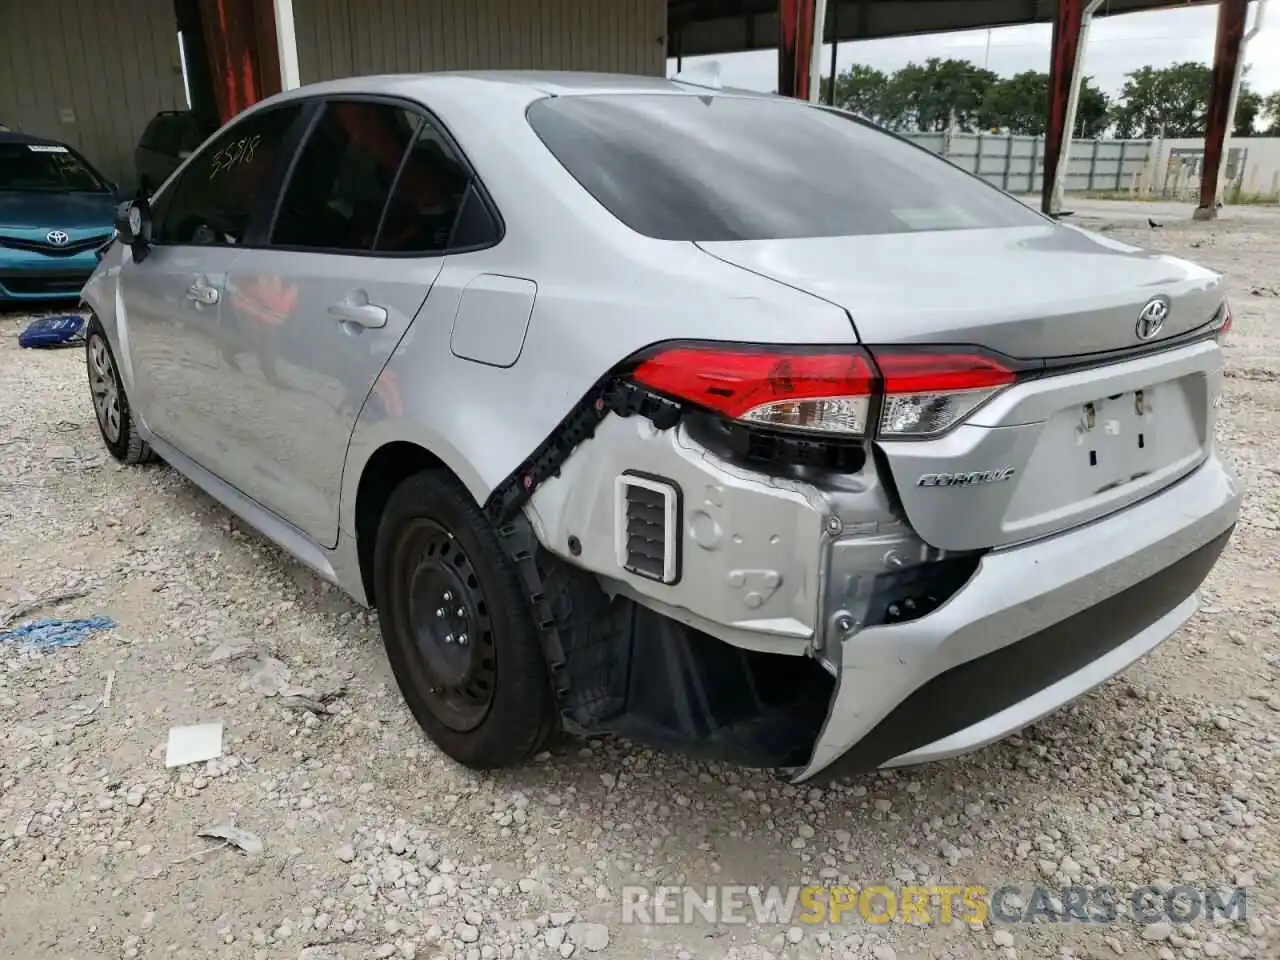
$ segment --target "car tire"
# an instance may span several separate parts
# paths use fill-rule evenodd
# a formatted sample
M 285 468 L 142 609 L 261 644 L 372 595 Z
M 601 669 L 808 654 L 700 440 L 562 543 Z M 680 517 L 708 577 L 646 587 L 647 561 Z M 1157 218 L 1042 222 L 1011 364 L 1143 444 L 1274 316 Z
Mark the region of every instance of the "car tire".
M 126 393 L 106 332 L 96 316 L 92 316 L 87 324 L 86 335 L 86 365 L 92 403 L 100 433 L 108 450 L 115 459 L 126 464 L 133 465 L 154 461 L 156 456 L 149 444 L 143 440 Z
M 555 701 L 538 633 L 515 564 L 502 549 L 497 530 L 459 482 L 444 470 L 428 470 L 406 479 L 391 493 L 376 534 L 374 591 L 380 627 L 393 673 L 410 710 L 432 741 L 451 758 L 473 769 L 492 769 L 518 764 L 532 757 L 545 743 L 556 724 Z

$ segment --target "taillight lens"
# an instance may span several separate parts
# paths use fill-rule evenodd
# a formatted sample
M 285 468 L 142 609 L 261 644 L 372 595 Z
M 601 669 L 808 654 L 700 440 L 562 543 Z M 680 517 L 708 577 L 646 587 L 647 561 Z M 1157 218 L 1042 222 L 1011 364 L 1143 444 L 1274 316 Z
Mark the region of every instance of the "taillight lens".
M 846 436 L 869 436 L 873 398 L 882 397 L 877 433 L 884 438 L 922 438 L 942 433 L 959 423 L 985 401 L 1016 379 L 1015 371 L 980 351 L 922 348 L 788 348 L 682 345 L 658 349 L 640 362 L 631 376 L 640 385 L 745 423 L 791 431 Z
M 829 434 L 865 434 L 876 375 L 866 355 L 856 347 L 824 352 L 751 347 L 735 348 L 684 346 L 660 350 L 640 363 L 633 375 L 635 381 L 657 391 L 693 403 L 731 418 L 762 426 Z
M 994 358 L 978 352 L 905 350 L 872 348 L 872 353 L 883 378 L 884 402 L 881 409 L 879 433 L 882 437 L 925 437 L 942 433 L 963 420 L 997 392 L 1015 381 L 1016 373 Z

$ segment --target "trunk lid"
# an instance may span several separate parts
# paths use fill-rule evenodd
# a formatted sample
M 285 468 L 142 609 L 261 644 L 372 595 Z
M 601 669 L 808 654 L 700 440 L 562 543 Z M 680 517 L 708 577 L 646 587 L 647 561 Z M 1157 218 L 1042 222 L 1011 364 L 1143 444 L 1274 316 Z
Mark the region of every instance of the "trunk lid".
M 1209 323 L 1225 297 L 1220 276 L 1192 264 L 1058 225 L 1038 227 L 823 239 L 699 244 L 711 255 L 836 303 L 848 310 L 859 340 L 871 344 L 973 344 L 1023 360 L 1077 357 L 1081 362 L 1020 381 L 997 394 L 959 426 L 934 439 L 877 441 L 878 457 L 891 476 L 907 519 L 923 539 L 940 549 L 960 551 L 1000 547 L 1053 534 L 1112 513 L 1161 490 L 1194 470 L 1212 450 L 1214 409 L 1221 378 L 1221 351 L 1213 340 L 1133 354 L 1132 347 L 1153 346 Z M 1165 298 L 1169 309 L 1157 336 L 1144 340 L 1137 333 L 1140 312 L 1156 296 Z
M 1156 294 L 1170 297 L 1170 312 L 1155 343 L 1207 323 L 1221 301 L 1220 277 L 1207 270 L 1164 254 L 1146 251 L 1063 225 L 1046 223 L 1042 226 L 786 240 L 706 242 L 697 245 L 712 256 L 820 297 L 848 310 L 858 337 L 865 343 L 972 343 L 1023 359 L 1068 356 L 1132 347 L 1141 343 L 1135 332 L 1139 311 Z

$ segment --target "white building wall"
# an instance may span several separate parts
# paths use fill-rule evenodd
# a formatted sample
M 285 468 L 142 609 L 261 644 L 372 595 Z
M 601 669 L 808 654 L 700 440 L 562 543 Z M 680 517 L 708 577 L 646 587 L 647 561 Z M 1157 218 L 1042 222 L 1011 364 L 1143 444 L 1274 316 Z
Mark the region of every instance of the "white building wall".
M 1194 196 L 1198 194 L 1200 163 L 1204 146 L 1203 138 L 1156 140 L 1153 150 L 1158 152 L 1150 177 L 1150 190 L 1153 194 L 1169 196 Z M 1240 182 L 1242 194 L 1274 198 L 1280 196 L 1280 137 L 1229 138 L 1227 146 L 1229 153 L 1239 156 L 1237 150 L 1243 154 L 1243 170 L 1236 170 L 1234 161 L 1228 173 L 1232 178 L 1231 183 Z

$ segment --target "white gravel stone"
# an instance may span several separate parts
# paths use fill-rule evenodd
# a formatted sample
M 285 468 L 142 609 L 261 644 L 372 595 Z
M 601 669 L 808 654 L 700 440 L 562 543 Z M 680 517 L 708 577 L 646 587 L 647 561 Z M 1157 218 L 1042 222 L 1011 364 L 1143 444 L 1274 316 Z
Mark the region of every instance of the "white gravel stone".
M 570 940 L 590 952 L 603 952 L 610 944 L 610 932 L 607 926 L 600 923 L 583 922 L 571 924 L 568 929 L 568 935 Z
M 29 616 L 112 616 L 120 625 L 75 647 L 40 654 L 0 642 L 0 896 L 9 904 L 2 940 L 15 951 L 189 960 L 205 953 L 242 960 L 366 960 L 380 949 L 430 960 L 554 960 L 557 956 L 834 960 L 945 955 L 946 960 L 1007 960 L 1006 932 L 1023 958 L 1093 960 L 1106 955 L 1244 960 L 1275 955 L 1275 910 L 1257 891 L 1274 888 L 1280 837 L 1274 774 L 1280 737 L 1280 566 L 1274 546 L 1280 517 L 1280 230 L 1276 212 L 1232 204 L 1215 223 L 1116 221 L 1106 237 L 1198 261 L 1227 274 L 1235 311 L 1215 427 L 1218 451 L 1239 472 L 1247 492 L 1233 541 L 1201 588 L 1201 608 L 1161 649 L 1075 704 L 1002 743 L 940 765 L 858 776 L 822 787 L 782 784 L 767 772 L 692 760 L 625 741 L 555 742 L 526 768 L 482 776 L 452 763 L 421 734 L 388 672 L 376 618 L 313 576 L 165 465 L 126 469 L 104 453 L 86 392 L 82 353 L 17 349 L 23 314 L 0 314 L 0 608 L 64 590 L 85 594 Z M 1179 925 L 1042 923 L 940 931 L 898 923 L 815 928 L 790 945 L 788 925 L 737 925 L 723 938 L 704 939 L 688 928 L 620 922 L 630 891 L 670 884 L 844 885 L 965 882 L 962 873 L 1022 886 L 1114 885 L 1121 905 L 1138 886 L 1251 884 L 1251 922 Z M 205 411 L 247 430 L 264 382 L 252 349 L 224 359 L 213 349 L 208 368 L 181 370 L 195 392 L 226 374 L 245 386 L 237 408 Z M 162 748 L 169 726 L 222 720 L 224 757 L 185 770 L 164 770 Z M 256 862 L 192 835 L 211 822 L 232 822 L 262 838 L 268 852 Z M 329 393 L 332 373 L 282 367 L 279 376 L 324 410 L 353 402 Z M 324 718 L 279 705 L 285 691 L 330 692 Z M 290 435 L 273 438 L 279 464 L 306 462 Z M 593 951 L 587 925 L 603 920 L 607 947 Z M 1103 201 L 1073 201 L 1081 227 Z M 293 316 L 270 336 L 295 336 Z M 110 706 L 100 704 L 111 674 Z

